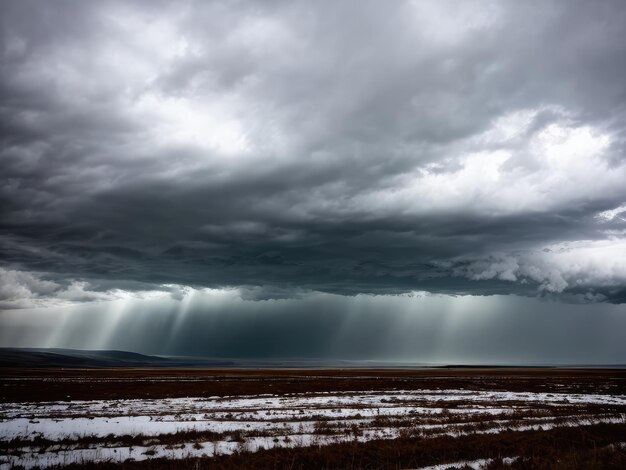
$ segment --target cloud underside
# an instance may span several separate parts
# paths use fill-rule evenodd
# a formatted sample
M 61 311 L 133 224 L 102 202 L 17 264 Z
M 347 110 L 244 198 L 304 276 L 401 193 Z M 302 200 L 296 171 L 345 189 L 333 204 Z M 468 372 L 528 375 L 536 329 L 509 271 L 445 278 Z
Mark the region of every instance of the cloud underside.
M 575 300 L 623 303 L 626 299 L 626 11 L 621 1 L 439 2 L 234 2 L 38 2 L 10 0 L 0 5 L 0 309 L 150 296 L 164 292 L 178 299 L 189 289 L 240 287 L 260 298 L 290 297 L 313 291 L 348 295 L 407 293 L 555 295 Z

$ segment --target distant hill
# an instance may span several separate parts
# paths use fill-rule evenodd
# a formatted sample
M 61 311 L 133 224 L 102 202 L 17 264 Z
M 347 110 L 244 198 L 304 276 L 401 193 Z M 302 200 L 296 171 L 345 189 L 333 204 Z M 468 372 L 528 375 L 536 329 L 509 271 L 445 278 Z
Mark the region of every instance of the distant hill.
M 50 348 L 0 348 L 0 368 L 111 368 L 208 367 L 274 368 L 306 368 L 310 367 L 333 368 L 410 367 L 428 367 L 427 365 L 390 363 L 367 361 L 321 360 L 297 358 L 273 359 L 232 359 L 180 356 L 155 356 L 117 350 L 85 350 Z
M 361 368 L 384 367 L 429 367 L 429 365 L 392 363 L 369 361 L 321 360 L 296 358 L 274 359 L 232 359 L 180 356 L 155 356 L 117 350 L 85 350 L 50 348 L 0 348 L 0 368 L 105 368 L 198 367 L 284 368 Z
M 48 348 L 0 348 L 0 367 L 37 368 L 49 367 L 74 368 L 158 367 L 234 366 L 236 362 L 225 360 L 215 360 L 203 358 L 172 358 L 139 354 L 133 352 L 114 350 L 83 350 Z

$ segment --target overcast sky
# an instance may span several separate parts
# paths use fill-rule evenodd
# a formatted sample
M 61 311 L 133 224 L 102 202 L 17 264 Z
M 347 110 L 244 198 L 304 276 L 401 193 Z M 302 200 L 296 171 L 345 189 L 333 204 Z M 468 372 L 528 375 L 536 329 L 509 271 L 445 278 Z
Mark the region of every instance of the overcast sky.
M 241 356 L 421 357 L 427 350 L 405 346 L 424 341 L 449 323 L 464 324 L 473 316 L 462 305 L 481 305 L 480 327 L 460 350 L 428 349 L 433 359 L 501 357 L 502 361 L 537 360 L 533 341 L 544 342 L 545 360 L 626 362 L 626 352 L 611 330 L 626 326 L 626 5 L 622 0 L 436 1 L 157 1 L 115 2 L 0 0 L 0 311 L 0 345 L 111 347 L 159 352 L 159 347 L 138 341 L 138 325 L 177 324 L 177 337 L 161 347 L 165 352 Z M 321 340 L 351 324 L 355 331 L 391 331 L 405 315 L 412 316 L 391 349 L 377 346 L 365 333 L 338 349 Z M 522 330 L 522 342 L 498 341 L 482 347 L 487 336 Z M 550 350 L 559 333 L 555 325 L 575 333 Z M 292 343 L 298 327 L 310 332 L 310 340 Z M 280 345 L 271 354 L 260 346 L 270 339 Z M 101 321 L 116 335 L 103 340 Z

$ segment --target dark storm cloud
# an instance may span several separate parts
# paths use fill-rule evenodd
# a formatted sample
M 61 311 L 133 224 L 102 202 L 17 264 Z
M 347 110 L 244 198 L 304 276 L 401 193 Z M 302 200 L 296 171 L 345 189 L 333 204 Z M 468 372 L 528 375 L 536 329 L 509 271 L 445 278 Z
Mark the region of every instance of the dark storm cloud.
M 453 2 L 176 2 L 54 2 L 6 1 L 1 3 L 0 146 L 0 250 L 7 287 L 1 300 L 12 302 L 25 296 L 39 298 L 96 299 L 115 288 L 144 292 L 164 284 L 197 287 L 264 286 L 262 298 L 313 290 L 343 294 L 404 292 L 418 290 L 456 294 L 564 294 L 622 303 L 626 297 L 626 221 L 618 209 L 626 203 L 626 81 L 626 9 L 621 1 Z

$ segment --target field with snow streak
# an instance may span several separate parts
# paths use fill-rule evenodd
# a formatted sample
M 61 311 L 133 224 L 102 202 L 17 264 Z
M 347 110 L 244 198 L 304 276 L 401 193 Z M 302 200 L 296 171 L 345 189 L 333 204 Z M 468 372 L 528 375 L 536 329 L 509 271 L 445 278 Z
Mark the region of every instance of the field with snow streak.
M 626 395 L 602 393 L 525 392 L 515 391 L 447 389 L 421 389 L 417 390 L 368 390 L 228 396 L 137 399 L 84 400 L 6 403 L 0 405 L 0 439 L 5 450 L 0 457 L 0 468 L 61 466 L 73 463 L 138 461 L 158 458 L 181 459 L 253 452 L 268 448 L 321 446 L 353 441 L 391 440 L 401 438 L 432 439 L 442 436 L 460 436 L 587 426 L 603 423 L 626 424 Z

